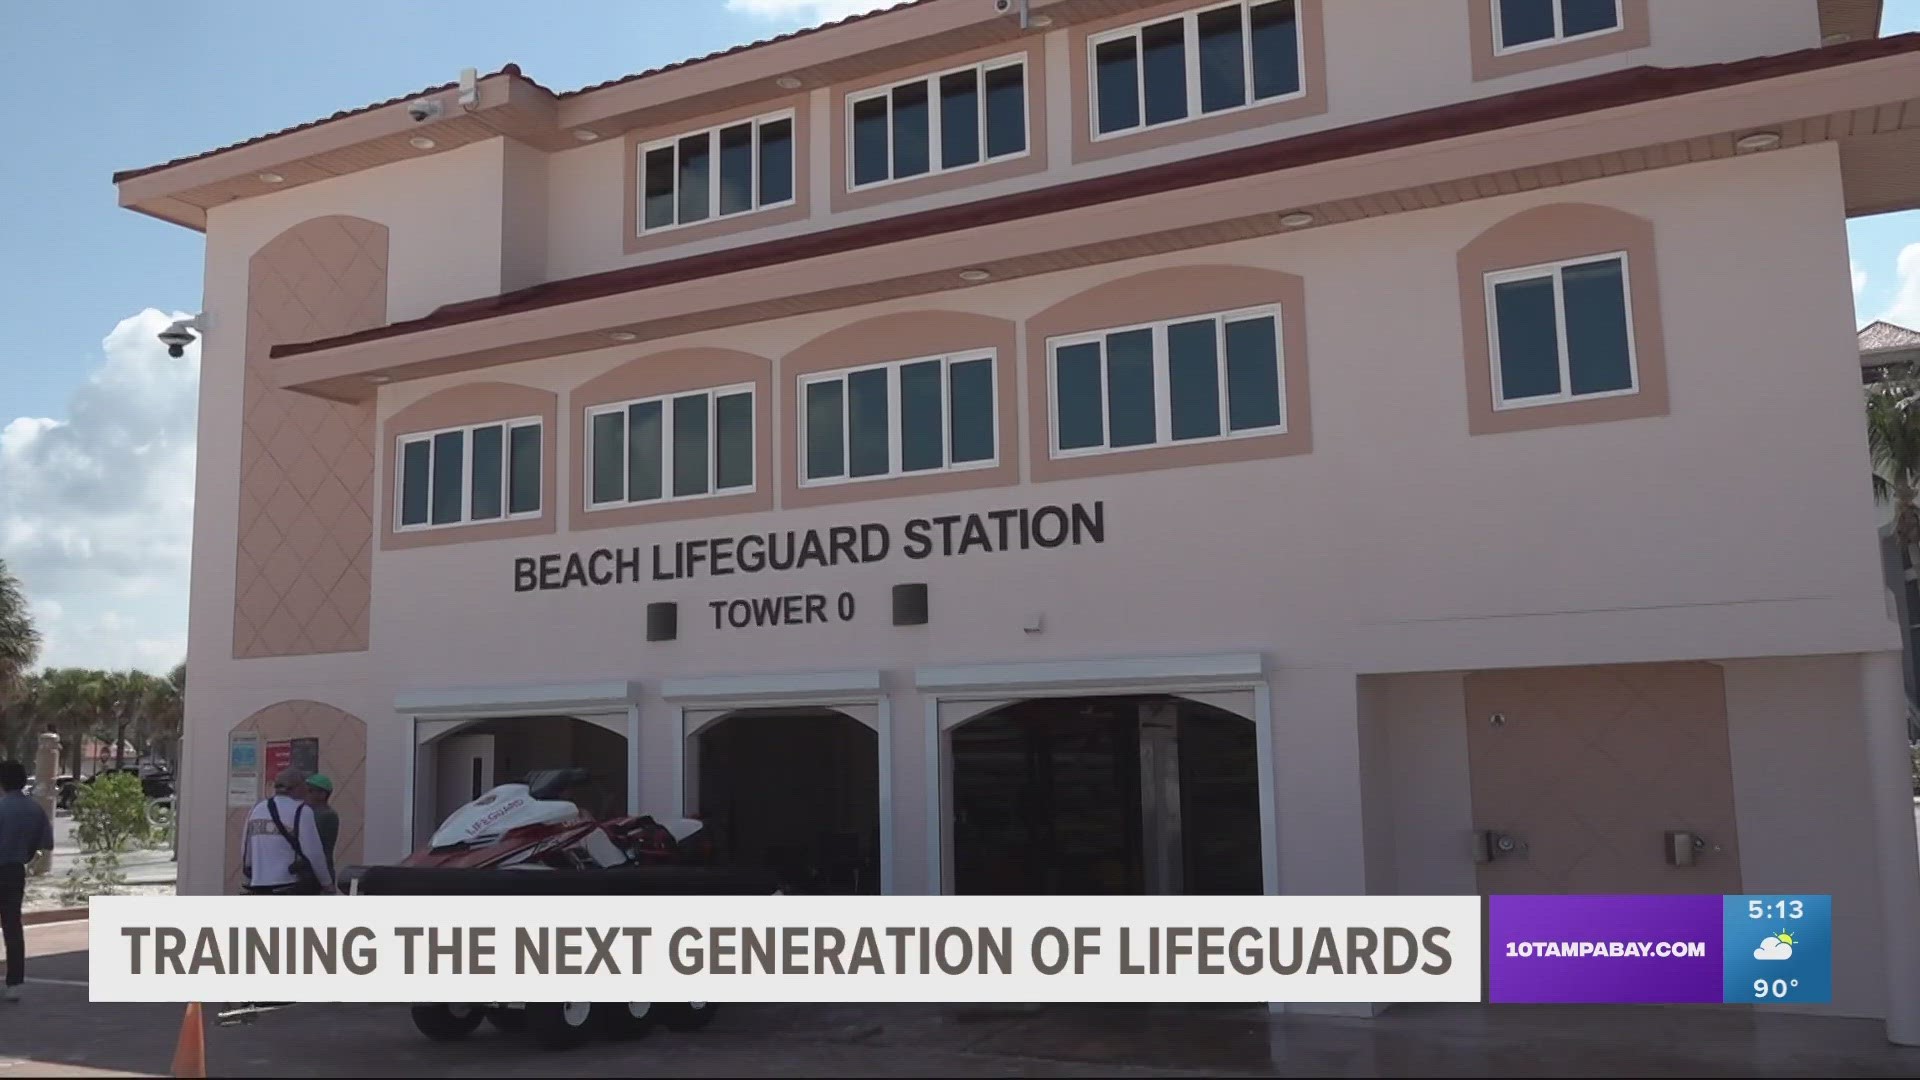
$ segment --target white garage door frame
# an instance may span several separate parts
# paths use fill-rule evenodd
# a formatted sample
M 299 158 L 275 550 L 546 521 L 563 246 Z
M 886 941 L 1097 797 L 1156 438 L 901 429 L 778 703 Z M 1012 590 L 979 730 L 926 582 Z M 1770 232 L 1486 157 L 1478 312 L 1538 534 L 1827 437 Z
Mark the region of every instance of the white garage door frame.
M 877 738 L 877 785 L 881 894 L 895 893 L 894 856 L 891 701 L 879 670 L 842 671 L 678 678 L 661 681 L 660 694 L 674 714 L 674 804 L 680 814 L 688 814 L 690 741 L 701 729 L 740 709 L 801 706 L 832 708 L 875 730 Z
M 927 892 L 938 896 L 951 888 L 948 773 L 952 761 L 946 734 L 970 719 L 1004 705 L 1035 698 L 1167 694 L 1222 706 L 1240 715 L 1246 706 L 1229 704 L 1233 697 L 1253 696 L 1251 721 L 1255 724 L 1263 890 L 1268 896 L 1279 893 L 1277 802 L 1271 696 L 1264 656 L 1256 653 L 1003 663 L 920 667 L 914 678 L 925 704 L 927 752 Z
M 625 736 L 627 744 L 627 814 L 639 813 L 639 768 L 641 683 L 630 679 L 591 682 L 493 687 L 436 688 L 404 691 L 396 695 L 394 711 L 409 721 L 408 766 L 403 772 L 404 785 L 401 830 L 405 851 L 411 852 L 416 842 L 415 822 L 419 792 L 431 786 L 422 776 L 423 767 L 431 767 L 431 757 L 420 754 L 421 748 L 474 723 L 490 719 L 552 715 L 576 718 Z

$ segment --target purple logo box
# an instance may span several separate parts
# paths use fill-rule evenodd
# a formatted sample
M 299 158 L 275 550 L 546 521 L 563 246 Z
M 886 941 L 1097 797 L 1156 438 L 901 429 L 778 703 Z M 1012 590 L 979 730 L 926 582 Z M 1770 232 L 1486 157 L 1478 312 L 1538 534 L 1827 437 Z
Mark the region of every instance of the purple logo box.
M 1489 898 L 1489 1002 L 1498 1003 L 1720 1003 L 1723 999 L 1723 901 L 1719 895 L 1494 895 Z

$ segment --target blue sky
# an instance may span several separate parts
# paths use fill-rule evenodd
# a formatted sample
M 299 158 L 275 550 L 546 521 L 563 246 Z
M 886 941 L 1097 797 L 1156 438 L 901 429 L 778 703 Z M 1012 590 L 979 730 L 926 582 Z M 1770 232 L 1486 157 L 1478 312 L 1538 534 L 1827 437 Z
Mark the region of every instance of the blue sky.
M 197 355 L 170 361 L 152 340 L 171 314 L 198 310 L 203 249 L 198 234 L 116 208 L 111 173 L 205 150 L 452 79 L 463 66 L 490 70 L 512 60 L 545 85 L 566 90 L 876 6 L 878 0 L 570 0 L 542 5 L 466 0 L 453 18 L 444 4 L 351 0 L 296 5 L 243 0 L 93 0 L 84 4 L 0 0 L 0 98 L 30 104 L 10 114 L 0 164 L 0 287 L 13 319 L 0 339 L 0 556 L 22 578 L 48 640 L 45 662 L 165 668 L 184 656 L 186 570 Z M 1920 328 L 1920 211 L 1849 223 L 1860 321 L 1891 313 Z M 1887 0 L 1884 34 L 1920 30 L 1920 0 Z

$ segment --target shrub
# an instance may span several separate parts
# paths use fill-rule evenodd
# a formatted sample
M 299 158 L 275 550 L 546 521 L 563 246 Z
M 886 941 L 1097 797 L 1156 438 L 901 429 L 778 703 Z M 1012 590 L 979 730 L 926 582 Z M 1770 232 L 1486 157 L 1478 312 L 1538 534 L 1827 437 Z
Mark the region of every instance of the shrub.
M 118 852 L 107 850 L 87 855 L 82 864 L 69 872 L 60 889 L 60 901 L 69 908 L 86 904 L 94 896 L 117 894 L 129 884 L 121 869 Z
M 128 773 L 116 773 L 100 777 L 80 787 L 71 812 L 75 834 L 83 851 L 117 853 L 146 840 L 150 829 L 146 796 L 138 777 Z

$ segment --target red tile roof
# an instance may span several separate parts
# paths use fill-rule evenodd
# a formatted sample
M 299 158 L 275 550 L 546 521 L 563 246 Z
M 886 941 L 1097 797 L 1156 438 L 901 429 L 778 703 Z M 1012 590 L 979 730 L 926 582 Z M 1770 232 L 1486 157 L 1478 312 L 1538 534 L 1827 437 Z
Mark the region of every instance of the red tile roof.
M 337 337 L 273 346 L 273 357 L 291 356 L 688 281 L 1022 219 L 1387 150 L 1920 51 L 1920 32 L 1733 62 L 1672 69 L 1640 67 L 1420 111 L 1102 176 L 696 255 L 554 281 L 495 296 L 446 305 L 422 317 Z
M 814 34 L 891 12 L 924 5 L 935 0 L 902 0 L 891 6 L 808 27 L 569 91 L 555 92 L 525 75 L 516 63 L 508 63 L 498 71 L 480 77 L 485 78 L 507 75 L 517 77 L 559 99 L 571 98 L 606 88 L 625 84 L 781 42 Z M 368 105 L 335 113 L 330 116 L 147 167 L 120 171 L 113 174 L 113 182 L 118 183 L 339 120 L 456 88 L 458 83 L 444 83 Z

